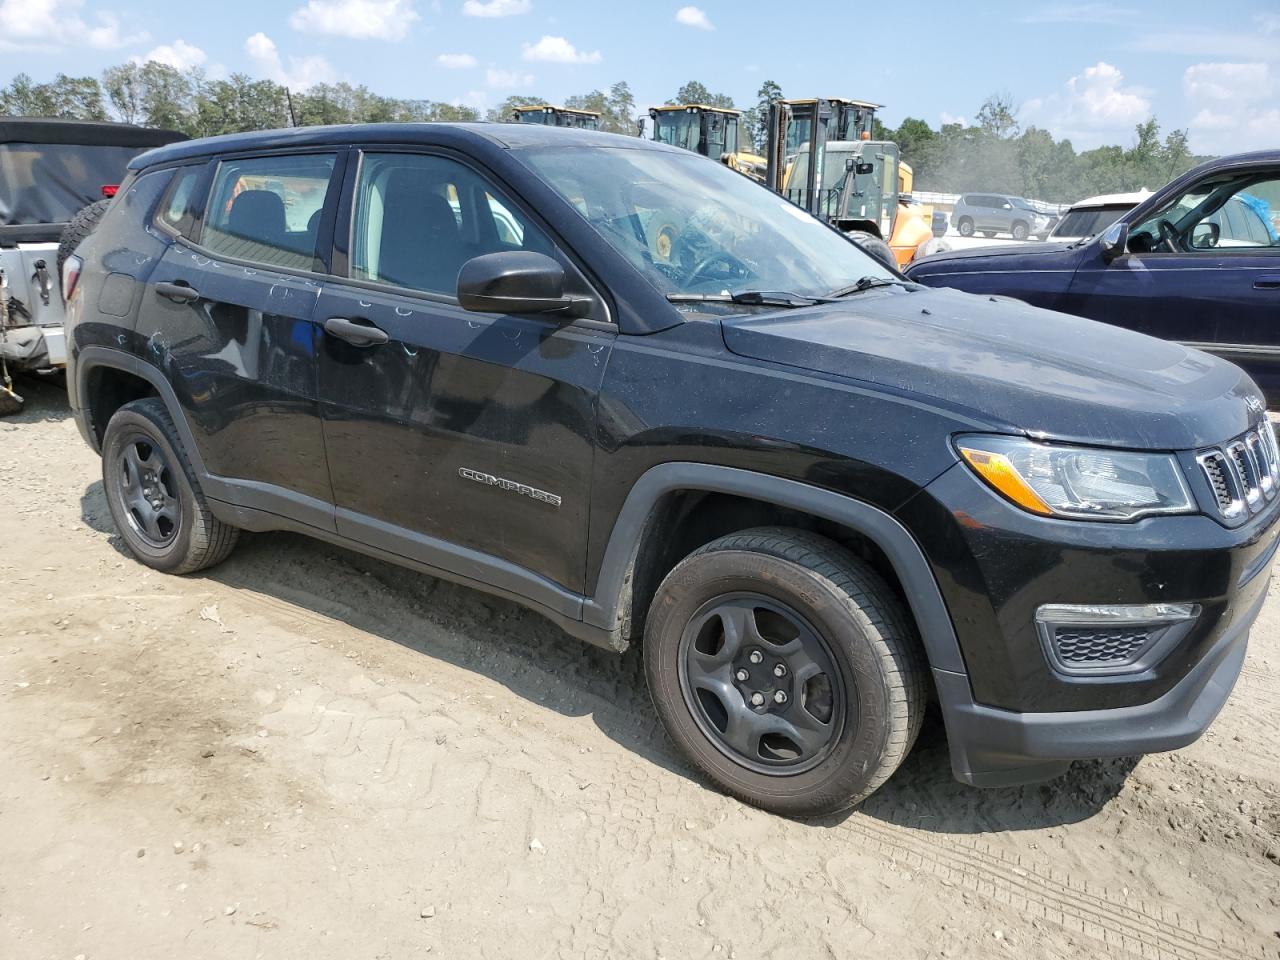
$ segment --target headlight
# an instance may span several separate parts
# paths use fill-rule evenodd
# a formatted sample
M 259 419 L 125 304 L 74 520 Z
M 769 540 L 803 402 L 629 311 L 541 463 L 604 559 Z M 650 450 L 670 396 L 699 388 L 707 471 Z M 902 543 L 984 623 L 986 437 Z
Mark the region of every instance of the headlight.
M 970 467 L 989 485 L 1016 504 L 1035 514 L 1065 518 L 1107 520 L 1131 520 L 1145 515 L 1193 512 L 1195 507 L 1176 459 L 1170 454 L 1115 451 L 1095 448 L 1050 445 L 1019 438 L 999 436 L 964 436 L 956 441 L 957 448 Z

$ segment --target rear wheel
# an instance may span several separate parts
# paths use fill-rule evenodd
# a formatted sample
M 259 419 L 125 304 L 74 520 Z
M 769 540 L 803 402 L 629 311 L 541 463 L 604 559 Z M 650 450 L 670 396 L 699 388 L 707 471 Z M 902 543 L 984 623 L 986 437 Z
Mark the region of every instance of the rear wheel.
M 779 528 L 762 528 L 724 537 L 692 553 L 663 580 L 649 612 L 644 645 L 646 674 L 655 705 L 671 737 L 696 766 L 738 799 L 787 816 L 815 815 L 845 809 L 870 795 L 896 770 L 916 738 L 924 708 L 926 675 L 918 638 L 900 602 L 874 570 L 847 550 L 817 535 Z
M 95 229 L 110 202 L 108 197 L 85 206 L 68 222 L 61 235 L 56 258 L 58 277 L 61 278 L 63 265 L 68 257 L 74 253 L 76 249 Z
M 975 231 L 974 222 L 969 217 L 963 217 L 958 221 L 957 228 L 962 237 L 972 237 Z
M 1014 240 L 1022 241 L 1027 239 L 1029 233 L 1027 224 L 1021 222 L 1017 222 L 1013 224 L 1011 233 Z
M 160 399 L 152 397 L 125 404 L 111 418 L 104 434 L 102 460 L 104 489 L 112 518 L 131 553 L 144 564 L 167 573 L 186 574 L 220 563 L 232 551 L 240 532 L 213 516 L 166 407 Z

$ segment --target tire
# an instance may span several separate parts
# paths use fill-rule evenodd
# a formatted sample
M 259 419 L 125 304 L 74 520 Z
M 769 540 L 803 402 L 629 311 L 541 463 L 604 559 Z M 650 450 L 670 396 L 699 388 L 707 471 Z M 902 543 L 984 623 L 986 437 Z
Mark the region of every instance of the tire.
M 82 208 L 67 224 L 60 237 L 56 260 L 59 282 L 61 281 L 62 269 L 66 260 L 93 231 L 97 226 L 111 201 L 110 198 L 104 198 Z
M 871 233 L 864 231 L 854 230 L 846 233 L 847 237 L 864 251 L 880 262 L 894 270 L 898 270 L 898 264 L 892 248 L 885 241 Z
M 1014 223 L 1011 230 L 1011 234 L 1014 240 L 1023 241 L 1027 239 L 1029 231 L 1028 225 L 1020 221 Z
M 789 817 L 833 813 L 861 802 L 883 784 L 900 765 L 917 738 L 926 702 L 927 670 L 920 641 L 899 599 L 868 564 L 824 537 L 785 528 L 758 528 L 723 537 L 690 554 L 667 575 L 655 595 L 648 616 L 643 648 L 647 681 L 657 711 L 673 741 L 694 765 L 728 793 L 749 804 Z M 740 622 L 739 635 L 751 636 L 750 625 L 756 625 L 757 642 L 729 643 L 726 623 Z M 796 637 L 784 647 L 775 645 L 795 632 Z M 777 672 L 781 659 L 795 668 Z M 762 705 L 752 706 L 755 693 L 761 693 Z M 813 651 L 807 668 L 803 651 Z M 799 644 L 800 655 L 785 654 Z M 790 731 L 805 739 L 788 740 Z
M 130 552 L 145 565 L 170 574 L 187 574 L 216 565 L 228 556 L 238 540 L 239 530 L 214 518 L 166 406 L 159 398 L 151 397 L 124 404 L 110 419 L 104 435 L 102 457 L 104 491 L 112 517 Z M 150 510 L 151 503 L 164 503 L 163 512 Z M 154 482 L 145 479 L 149 473 L 156 475 Z
M 962 217 L 957 224 L 957 229 L 962 237 L 972 237 L 974 233 L 974 224 L 971 218 Z

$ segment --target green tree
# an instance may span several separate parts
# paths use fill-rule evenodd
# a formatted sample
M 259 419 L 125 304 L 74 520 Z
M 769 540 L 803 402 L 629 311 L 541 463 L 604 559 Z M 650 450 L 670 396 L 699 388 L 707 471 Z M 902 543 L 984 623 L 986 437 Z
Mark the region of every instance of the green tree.
M 138 123 L 144 117 L 143 84 L 139 64 L 130 62 L 108 68 L 103 72 L 102 82 L 105 95 L 110 106 L 119 120 L 131 124 Z
M 140 68 L 138 75 L 143 118 L 148 126 L 192 132 L 196 110 L 197 94 L 204 78 L 199 71 L 181 72 L 171 66 L 150 60 Z
M 998 139 L 1007 139 L 1017 135 L 1019 126 L 1016 116 L 1018 108 L 1009 92 L 1000 92 L 990 95 L 979 109 L 976 119 L 976 126 L 984 132 Z
M 607 132 L 629 135 L 636 135 L 638 130 L 635 118 L 636 109 L 634 96 L 625 80 L 611 85 L 608 95 L 599 89 L 586 94 L 571 96 L 565 100 L 564 106 L 569 108 L 596 112 L 600 114 L 600 129 Z
M 732 97 L 721 93 L 711 93 L 705 85 L 695 80 L 691 80 L 682 85 L 677 91 L 674 97 L 667 101 L 667 105 L 698 104 L 721 108 L 734 109 L 735 107 Z
M 781 86 L 772 80 L 765 80 L 757 91 L 757 103 L 747 110 L 743 119 L 743 133 L 753 142 L 755 150 L 760 154 L 767 149 L 768 135 L 769 107 L 773 101 L 782 99 L 784 95 Z
M 0 113 L 16 116 L 33 116 L 88 120 L 104 120 L 108 117 L 103 97 L 102 88 L 97 79 L 90 77 L 72 77 L 59 72 L 51 82 L 36 84 L 28 74 L 20 73 L 15 76 L 7 87 L 0 90 Z

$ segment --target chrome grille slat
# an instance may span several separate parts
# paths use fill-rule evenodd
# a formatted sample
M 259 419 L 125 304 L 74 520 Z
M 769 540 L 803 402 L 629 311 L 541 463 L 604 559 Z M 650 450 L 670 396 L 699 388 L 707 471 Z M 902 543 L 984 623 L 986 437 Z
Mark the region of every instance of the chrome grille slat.
M 1280 452 L 1271 423 L 1265 423 L 1222 445 L 1199 452 L 1196 458 L 1213 494 L 1220 515 L 1226 520 L 1236 520 L 1246 514 L 1256 512 L 1280 493 Z

